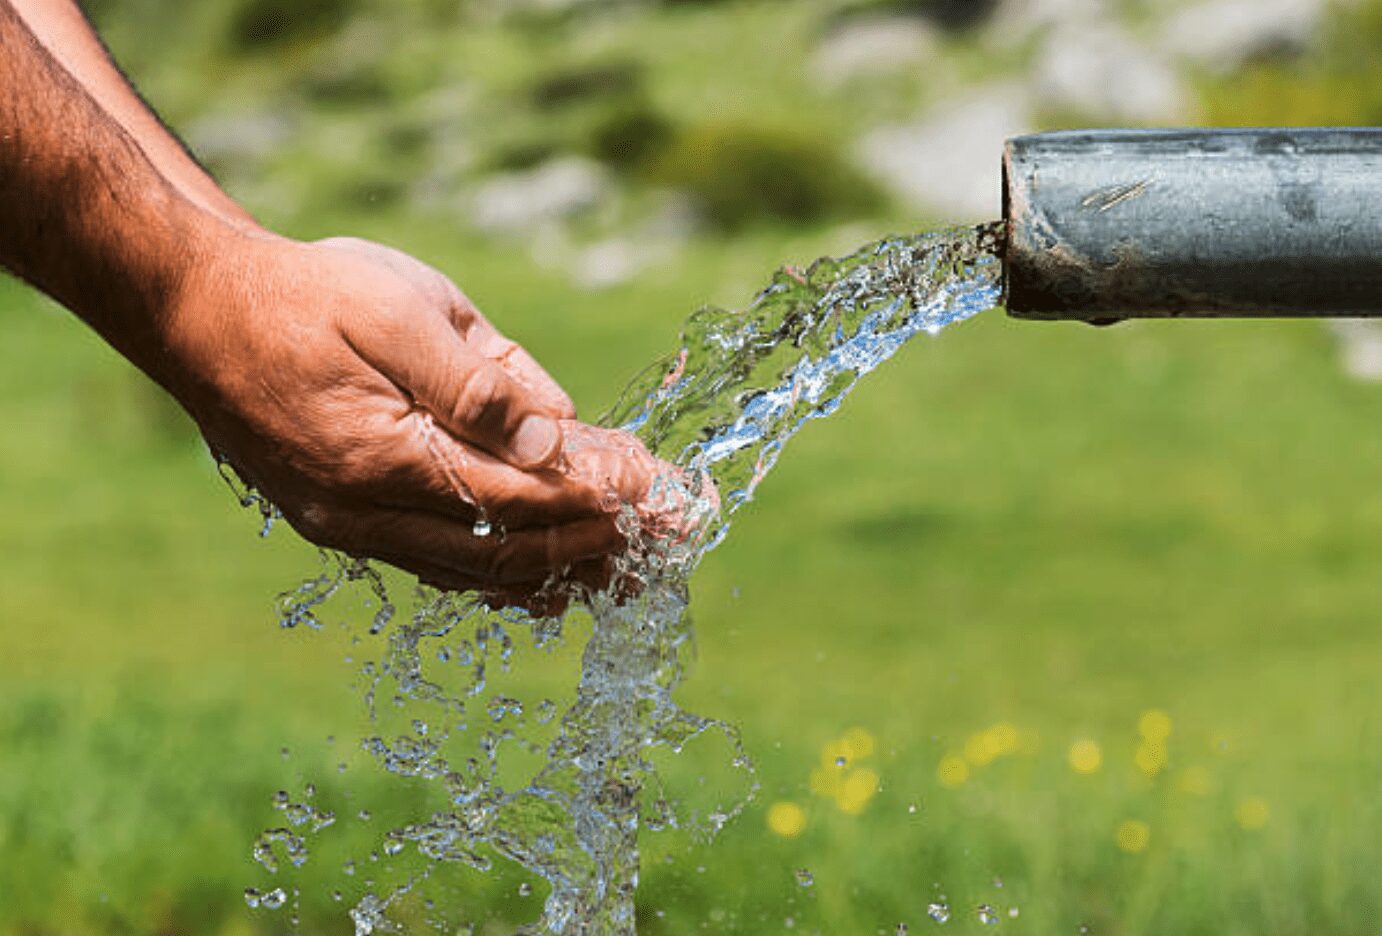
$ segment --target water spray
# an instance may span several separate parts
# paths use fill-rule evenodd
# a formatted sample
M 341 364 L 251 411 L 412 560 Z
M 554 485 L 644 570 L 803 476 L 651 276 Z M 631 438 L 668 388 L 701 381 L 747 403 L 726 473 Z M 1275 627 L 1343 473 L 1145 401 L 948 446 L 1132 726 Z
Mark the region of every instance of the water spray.
M 1103 322 L 1136 317 L 1269 317 L 1382 316 L 1382 128 L 1089 130 L 1029 135 L 1008 141 L 1004 155 L 1005 305 L 1017 318 Z

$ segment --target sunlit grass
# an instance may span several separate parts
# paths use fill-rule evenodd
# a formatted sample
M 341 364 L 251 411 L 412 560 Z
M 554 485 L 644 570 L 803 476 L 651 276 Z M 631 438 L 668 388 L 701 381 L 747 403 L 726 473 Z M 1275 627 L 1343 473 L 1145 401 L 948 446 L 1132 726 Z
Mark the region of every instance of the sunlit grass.
M 1382 390 L 1346 379 L 1316 323 L 1134 323 L 1110 329 L 1016 323 L 992 314 L 910 347 L 863 386 L 836 418 L 807 429 L 693 583 L 700 658 L 684 690 L 689 709 L 741 723 L 763 787 L 759 800 L 710 847 L 670 834 L 649 837 L 639 921 L 648 934 L 803 932 L 926 932 L 930 903 L 951 909 L 950 930 L 983 929 L 976 908 L 993 906 L 1001 929 L 1038 933 L 1372 933 L 1381 914 L 1380 843 L 1382 600 Z M 251 837 L 274 819 L 271 794 L 313 782 L 341 816 L 304 872 L 304 932 L 341 930 L 341 862 L 366 855 L 380 832 L 428 808 L 423 792 L 379 776 L 356 745 L 362 726 L 346 634 L 279 631 L 272 598 L 316 570 L 314 554 L 284 529 L 260 542 L 255 519 L 237 508 L 186 421 L 80 325 L 7 280 L 0 284 L 0 778 L 0 934 L 245 933 L 286 930 L 286 916 L 249 912 L 239 894 L 267 879 L 249 857 Z M 252 207 L 300 237 L 353 233 L 388 241 L 441 267 L 569 386 L 584 416 L 594 419 L 647 360 L 673 347 L 680 320 L 699 304 L 743 305 L 775 268 L 923 224 L 901 213 L 841 228 L 753 226 L 726 243 L 698 234 L 677 258 L 612 291 L 577 292 L 563 271 L 538 265 L 523 242 L 484 242 L 444 211 L 339 206 L 301 215 L 265 199 Z M 693 5 L 602 23 L 576 45 L 486 27 L 462 38 L 423 34 L 394 79 L 415 90 L 429 72 L 521 95 L 538 60 L 552 64 L 659 51 L 647 81 L 656 104 L 685 118 L 795 119 L 807 83 L 772 55 L 800 65 L 812 42 L 810 4 Z M 1350 118 L 1349 75 L 1260 65 L 1222 87 L 1207 80 L 1214 120 L 1314 122 Z M 287 63 L 212 58 L 151 66 L 154 97 L 190 114 L 214 75 L 243 95 L 270 94 Z M 542 892 L 520 895 L 517 873 L 447 882 L 449 900 L 482 910 L 502 933 L 535 916 Z M 374 145 L 295 167 L 306 180 L 340 178 L 383 158 Z M 842 136 L 865 118 L 830 96 L 812 98 L 811 123 L 824 136 Z M 673 790 L 696 791 L 715 755 L 694 750 L 668 767 Z M 577 647 L 519 672 L 556 695 Z M 870 108 L 906 113 L 927 91 Z M 171 80 L 182 67 L 203 83 Z

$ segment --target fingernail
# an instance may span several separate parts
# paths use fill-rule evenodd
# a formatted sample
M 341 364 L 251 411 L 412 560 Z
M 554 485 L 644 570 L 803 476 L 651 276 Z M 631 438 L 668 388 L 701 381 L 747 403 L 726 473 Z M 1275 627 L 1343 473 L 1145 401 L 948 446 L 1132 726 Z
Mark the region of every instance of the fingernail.
M 527 417 L 520 423 L 511 440 L 511 451 L 521 467 L 535 467 L 546 463 L 552 459 L 560 442 L 560 431 L 556 422 L 550 418 L 534 414 Z

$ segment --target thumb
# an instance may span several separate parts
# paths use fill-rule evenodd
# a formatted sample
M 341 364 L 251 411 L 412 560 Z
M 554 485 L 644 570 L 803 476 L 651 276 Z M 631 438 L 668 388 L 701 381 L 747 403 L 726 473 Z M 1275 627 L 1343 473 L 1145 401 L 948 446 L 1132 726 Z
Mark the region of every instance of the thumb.
M 507 373 L 499 364 L 472 350 L 445 318 L 423 312 L 401 321 L 395 318 L 386 332 L 405 331 L 403 335 L 347 335 L 365 360 L 402 388 L 446 430 L 520 469 L 532 469 L 550 466 L 562 448 L 562 431 L 543 399 Z

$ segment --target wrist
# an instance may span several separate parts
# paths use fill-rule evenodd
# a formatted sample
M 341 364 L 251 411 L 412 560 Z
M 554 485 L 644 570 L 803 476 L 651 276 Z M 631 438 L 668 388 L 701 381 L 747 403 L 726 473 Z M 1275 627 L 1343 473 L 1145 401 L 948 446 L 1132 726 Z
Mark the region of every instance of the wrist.
M 96 252 L 111 259 L 111 277 L 74 303 L 75 310 L 143 371 L 173 392 L 176 379 L 174 341 L 184 318 L 195 314 L 208 290 L 208 272 L 241 251 L 240 242 L 253 234 L 192 202 L 182 191 L 160 179 L 138 206 L 131 206 L 112 219 L 98 218 L 91 225 L 107 243 L 96 247 Z
M 166 293 L 157 317 L 148 366 L 139 365 L 199 420 L 205 407 L 222 405 L 226 398 L 242 395 L 244 382 L 256 377 L 245 372 L 244 361 L 256 358 L 248 352 L 265 337 L 255 327 L 256 310 L 277 293 L 282 253 L 296 242 L 256 225 L 230 219 L 194 205 L 191 214 L 179 221 L 186 247 L 169 259 L 170 279 L 176 285 Z

